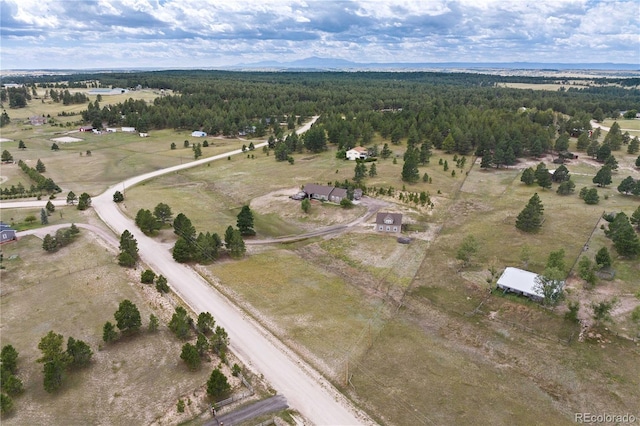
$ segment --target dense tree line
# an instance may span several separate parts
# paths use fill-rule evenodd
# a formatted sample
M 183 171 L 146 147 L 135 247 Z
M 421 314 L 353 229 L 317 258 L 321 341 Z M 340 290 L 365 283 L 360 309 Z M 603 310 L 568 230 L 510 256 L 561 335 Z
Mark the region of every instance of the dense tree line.
M 589 118 L 618 117 L 619 111 L 640 107 L 640 90 L 610 87 L 598 88 L 590 87 L 554 92 L 512 89 L 496 87 L 495 82 L 506 81 L 504 77 L 480 75 L 437 73 L 245 73 L 192 71 L 188 72 L 164 72 L 105 76 L 100 80 L 127 87 L 138 84 L 175 90 L 174 94 L 157 98 L 152 105 L 131 99 L 121 103 L 100 108 L 93 102 L 83 114 L 84 120 L 92 122 L 98 119 L 111 125 L 124 125 L 157 128 L 201 129 L 211 134 L 233 135 L 250 126 L 256 126 L 256 135 L 271 127 L 276 132 L 279 123 L 287 123 L 287 127 L 299 117 L 307 117 L 322 112 L 329 142 L 348 148 L 357 144 L 367 144 L 375 131 L 393 142 L 412 136 L 420 143 L 428 140 L 439 149 L 450 134 L 454 150 L 462 154 L 474 152 L 481 156 L 487 150 L 512 151 L 515 158 L 525 155 L 538 155 L 552 148 L 556 130 L 576 135 L 589 128 Z
M 19 159 L 18 164 L 24 173 L 27 174 L 34 183 L 27 189 L 20 183 L 2 189 L 2 199 L 13 198 L 28 197 L 37 196 L 44 192 L 50 193 L 56 193 L 61 192 L 60 188 L 53 180 L 42 175 L 40 171 L 45 171 L 44 165 L 39 159 L 36 168 L 30 167 L 23 161 Z M 3 160 L 8 157 L 3 153 Z M 8 154 L 8 151 L 4 151 Z

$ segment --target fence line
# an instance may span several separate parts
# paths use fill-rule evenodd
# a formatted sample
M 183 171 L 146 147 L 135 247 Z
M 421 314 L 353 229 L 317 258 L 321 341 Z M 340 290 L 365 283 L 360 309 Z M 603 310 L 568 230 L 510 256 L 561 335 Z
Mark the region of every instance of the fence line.
M 598 225 L 603 217 L 606 211 L 603 210 L 602 214 L 601 214 L 596 222 L 596 223 L 585 243 L 583 246 L 583 249 L 577 257 L 569 271 L 569 276 L 571 275 L 583 252 L 587 251 L 589 242 L 598 228 Z

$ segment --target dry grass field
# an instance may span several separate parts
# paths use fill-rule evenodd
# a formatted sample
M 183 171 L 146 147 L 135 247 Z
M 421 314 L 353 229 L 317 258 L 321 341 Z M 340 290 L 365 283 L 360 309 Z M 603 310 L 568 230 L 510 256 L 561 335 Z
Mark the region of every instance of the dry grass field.
M 309 361 L 382 424 L 570 424 L 573 412 L 637 413 L 640 384 L 637 368 L 640 357 L 639 344 L 631 340 L 640 330 L 630 319 L 630 311 L 640 303 L 640 263 L 618 257 L 600 227 L 602 211 L 625 211 L 629 216 L 638 205 L 638 198 L 619 195 L 615 187 L 628 174 L 640 179 L 634 156 L 615 152 L 620 166 L 610 186 L 598 189 L 600 203 L 590 207 L 576 196 L 581 187 L 594 187 L 591 180 L 601 164 L 583 157 L 566 164 L 576 185 L 576 194 L 562 197 L 554 191 L 520 183 L 521 169 L 538 164 L 530 159 L 508 168 L 483 170 L 469 156 L 463 170 L 456 168 L 453 156 L 436 151 L 429 164 L 419 169 L 433 180 L 404 186 L 400 179 L 404 145 L 390 147 L 398 158 L 377 161 L 377 176 L 365 178 L 367 187 L 394 187 L 396 196 L 379 196 L 389 204 L 386 209 L 402 212 L 414 228 L 412 244 L 400 246 L 394 237 L 374 233 L 371 220 L 342 235 L 289 244 L 253 247 L 242 261 L 223 260 L 197 269 L 217 287 Z M 336 159 L 333 149 L 323 154 L 294 154 L 295 164 L 281 163 L 259 150 L 152 180 L 127 190 L 122 210 L 132 218 L 140 208 L 151 209 L 161 201 L 170 205 L 174 214 L 186 213 L 198 231 L 224 233 L 245 203 L 252 207 L 258 238 L 292 235 L 338 223 L 348 223 L 365 213 L 362 206 L 347 211 L 332 205 L 314 204 L 308 215 L 289 196 L 306 183 L 327 183 L 353 178 L 355 163 Z M 14 249 L 26 254 L 14 261 L 26 275 L 14 282 L 12 272 L 2 272 L 2 336 L 23 342 L 17 350 L 34 358 L 36 341 L 52 327 L 66 336 L 81 338 L 98 348 L 101 324 L 111 317 L 121 296 L 129 298 L 140 306 L 145 320 L 153 308 L 139 297 L 139 283 L 113 264 L 113 256 L 84 235 L 81 241 L 66 249 L 76 254 L 45 256 L 36 239 L 24 239 L 16 245 L 2 246 L 6 259 Z M 96 351 L 96 361 L 88 371 L 70 376 L 69 388 L 56 398 L 43 393 L 39 365 L 29 367 L 27 393 L 16 401 L 18 407 L 44 405 L 52 420 L 66 413 L 65 407 L 91 411 L 91 419 L 107 416 L 105 423 L 150 423 L 168 404 L 205 381 L 180 369 L 178 343 L 162 333 L 121 343 Z M 191 149 L 181 147 L 187 132 L 154 131 L 147 140 L 134 135 L 83 135 L 84 141 L 65 145 L 56 154 L 49 150 L 54 129 L 27 130 L 15 128 L 3 146 L 33 163 L 41 157 L 51 177 L 68 191 L 97 193 L 123 178 L 192 159 Z M 578 341 L 580 326 L 563 319 L 564 304 L 552 311 L 519 297 L 492 292 L 487 280 L 489 267 L 524 266 L 520 256 L 524 246 L 532 252 L 527 269 L 541 273 L 551 250 L 564 249 L 568 268 L 582 255 L 592 257 L 604 245 L 614 254 L 615 280 L 601 282 L 589 291 L 575 275 L 567 281 L 568 299 L 581 302 L 580 317 L 590 322 L 590 302 L 618 296 L 622 303 L 613 313 L 615 322 L 596 330 L 602 337 Z M 515 229 L 515 218 L 535 191 L 543 200 L 545 223 L 537 234 L 526 234 Z M 466 235 L 474 235 L 481 245 L 469 267 L 461 269 L 455 253 Z M 400 202 L 398 194 L 427 191 L 435 205 L 434 210 Z M 248 141 L 209 138 L 215 145 L 202 150 L 205 156 L 237 148 Z M 150 412 L 130 414 L 131 399 L 143 393 Z M 96 370 L 125 390 L 117 391 L 90 380 Z M 66 208 L 63 220 L 96 221 L 94 217 Z M 21 174 L 3 167 L 4 185 L 17 184 Z M 137 363 L 129 351 L 159 363 L 155 371 Z M 80 309 L 76 316 L 58 316 L 45 310 L 64 308 Z M 36 211 L 1 211 L 19 223 L 25 215 Z M 32 283 L 5 295 L 5 282 Z M 170 230 L 162 230 L 157 238 L 170 243 L 174 237 Z M 56 300 L 64 293 L 64 301 L 35 306 L 33 300 Z M 26 141 L 28 150 L 17 151 L 18 138 Z M 543 159 L 551 170 L 555 167 L 550 156 Z M 41 420 L 28 410 L 26 420 Z M 90 399 L 104 394 L 103 405 Z M 166 386 L 171 392 L 152 398 Z M 17 415 L 12 424 L 25 424 Z M 447 172 L 438 160 L 448 161 Z M 26 326 L 13 327 L 19 318 Z
M 139 283 L 139 272 L 119 268 L 114 261 L 115 254 L 86 231 L 82 231 L 79 240 L 53 254 L 45 254 L 41 247 L 42 241 L 34 237 L 25 237 L 18 242 L 3 246 L 6 270 L 2 270 L 1 323 L 2 345 L 11 344 L 19 351 L 18 372 L 26 391 L 14 399 L 15 413 L 2 421 L 6 425 L 47 424 L 148 424 L 164 417 L 166 411 L 172 409 L 179 397 L 189 394 L 204 383 L 212 367 L 208 366 L 190 374 L 179 357 L 182 344 L 165 326 L 171 314 L 171 305 L 151 302 L 144 292 L 157 293 Z M 94 352 L 92 364 L 85 370 L 69 373 L 61 390 L 54 394 L 45 393 L 42 384 L 42 365 L 35 361 L 41 355 L 36 345 L 50 329 L 67 337 L 85 340 Z M 107 321 L 114 322 L 113 314 L 123 299 L 129 299 L 139 307 L 145 328 L 152 312 L 162 320 L 160 330 L 153 335 L 143 331 L 138 335 L 107 345 L 102 342 L 102 326 Z

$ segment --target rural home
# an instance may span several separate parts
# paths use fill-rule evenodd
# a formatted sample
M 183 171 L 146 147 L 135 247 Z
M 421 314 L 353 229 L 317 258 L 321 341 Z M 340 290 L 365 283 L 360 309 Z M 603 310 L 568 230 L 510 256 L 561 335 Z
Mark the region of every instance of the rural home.
M 83 126 L 79 128 L 80 133 L 81 132 L 90 132 L 94 130 L 93 126 Z
M 133 127 L 121 127 L 121 131 L 123 132 L 134 133 L 136 132 L 136 129 Z
M 107 127 L 106 130 L 107 133 L 116 133 L 117 131 L 117 129 L 115 128 L 111 128 Z
M 191 135 L 193 137 L 206 137 L 207 135 L 207 133 L 202 131 L 193 131 Z
M 9 225 L 2 222 L 0 222 L 0 244 L 3 243 L 17 240 L 17 238 L 16 231 L 12 229 Z
M 346 189 L 314 184 L 306 184 L 303 189 L 303 192 L 310 198 L 319 200 L 324 201 L 330 201 L 336 203 L 340 203 L 343 199 L 347 197 L 347 193 Z
M 402 224 L 402 214 L 398 213 L 392 213 L 378 212 L 376 218 L 376 230 L 382 232 L 390 232 L 394 233 L 401 232 Z
M 527 271 L 512 267 L 507 267 L 500 277 L 497 282 L 497 288 L 501 289 L 505 292 L 511 292 L 525 296 L 536 301 L 542 301 L 544 297 L 541 291 L 537 289 L 536 280 L 538 275 L 532 272 Z
M 346 152 L 346 157 L 348 160 L 367 159 L 368 157 L 368 150 L 365 148 L 361 146 L 357 147 L 355 147 L 351 149 Z

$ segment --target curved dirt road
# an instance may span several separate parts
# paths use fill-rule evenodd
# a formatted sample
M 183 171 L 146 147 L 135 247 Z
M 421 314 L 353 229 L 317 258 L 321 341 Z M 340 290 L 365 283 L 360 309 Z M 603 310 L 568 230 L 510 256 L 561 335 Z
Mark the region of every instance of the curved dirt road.
M 155 273 L 164 275 L 176 294 L 197 313 L 207 311 L 213 314 L 219 324 L 228 332 L 232 349 L 245 365 L 263 375 L 273 388 L 286 397 L 290 405 L 314 424 L 325 425 L 375 424 L 365 413 L 359 410 L 327 381 L 324 377 L 288 348 L 267 330 L 244 313 L 231 301 L 215 290 L 202 277 L 189 267 L 175 262 L 170 252 L 160 243 L 144 235 L 135 225 L 132 220 L 126 217 L 111 199 L 114 192 L 160 175 L 202 164 L 242 152 L 236 151 L 149 173 L 129 179 L 113 186 L 92 200 L 92 206 L 102 220 L 118 235 L 128 229 L 137 239 L 140 257 Z M 36 202 L 7 203 L 6 207 L 27 207 Z M 317 118 L 297 131 L 305 132 Z M 38 202 L 33 205 L 43 207 L 47 200 Z M 256 145 L 256 147 L 264 146 L 266 142 Z

